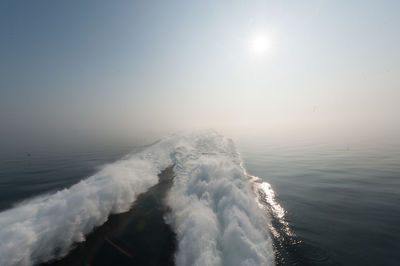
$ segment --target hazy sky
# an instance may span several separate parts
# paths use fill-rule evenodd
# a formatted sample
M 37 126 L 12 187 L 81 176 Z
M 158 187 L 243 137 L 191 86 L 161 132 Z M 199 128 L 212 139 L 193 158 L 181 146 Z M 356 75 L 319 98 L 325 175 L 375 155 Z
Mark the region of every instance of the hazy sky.
M 364 0 L 266 1 L 148 1 L 0 1 L 0 123 L 2 140 L 21 143 L 62 136 L 70 138 L 125 138 L 151 130 L 190 127 L 212 127 L 223 132 L 254 130 L 266 132 L 349 132 L 353 133 L 378 132 L 400 132 L 400 1 L 368 1 Z

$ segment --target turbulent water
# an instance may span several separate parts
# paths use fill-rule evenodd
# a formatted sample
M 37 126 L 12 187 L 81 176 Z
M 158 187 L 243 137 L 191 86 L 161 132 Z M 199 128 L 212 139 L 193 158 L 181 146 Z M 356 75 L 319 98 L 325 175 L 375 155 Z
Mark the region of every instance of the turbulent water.
M 78 265 L 300 265 L 397 265 L 400 258 L 398 253 L 400 214 L 400 145 L 374 145 L 331 144 L 279 144 L 271 140 L 261 138 L 243 139 L 239 141 L 240 157 L 232 141 L 211 130 L 169 135 L 151 145 L 134 149 L 127 155 L 129 147 L 103 150 L 53 154 L 25 153 L 17 157 L 8 155 L 1 160 L 0 175 L 0 265 L 44 265 L 55 266 Z
M 87 235 L 107 221 L 111 215 L 128 211 L 139 195 L 145 192 L 158 183 L 158 175 L 169 166 L 173 166 L 174 178 L 165 203 L 170 209 L 165 219 L 175 233 L 177 242 L 177 250 L 174 257 L 176 265 L 274 265 L 274 252 L 269 230 L 269 217 L 260 197 L 267 186 L 247 174 L 232 141 L 212 131 L 201 132 L 171 135 L 137 153 L 132 154 L 114 163 L 109 164 L 93 175 L 68 188 L 23 202 L 0 213 L 0 265 L 31 265 L 48 261 L 66 255 L 76 243 L 85 241 Z

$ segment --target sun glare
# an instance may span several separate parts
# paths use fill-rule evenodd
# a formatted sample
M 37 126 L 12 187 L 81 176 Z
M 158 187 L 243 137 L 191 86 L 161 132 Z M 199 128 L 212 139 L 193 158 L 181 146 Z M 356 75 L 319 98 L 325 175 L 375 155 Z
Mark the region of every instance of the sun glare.
M 251 41 L 251 49 L 254 53 L 259 54 L 263 54 L 268 51 L 269 45 L 269 43 L 268 38 L 264 35 L 256 35 Z

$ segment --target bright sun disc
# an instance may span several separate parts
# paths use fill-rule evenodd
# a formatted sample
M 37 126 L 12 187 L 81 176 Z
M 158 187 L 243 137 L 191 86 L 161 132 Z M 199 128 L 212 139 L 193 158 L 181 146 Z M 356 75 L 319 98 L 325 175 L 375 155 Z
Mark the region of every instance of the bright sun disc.
M 268 41 L 266 37 L 267 36 L 259 35 L 254 38 L 251 43 L 251 48 L 255 53 L 260 54 L 265 53 L 268 49 Z

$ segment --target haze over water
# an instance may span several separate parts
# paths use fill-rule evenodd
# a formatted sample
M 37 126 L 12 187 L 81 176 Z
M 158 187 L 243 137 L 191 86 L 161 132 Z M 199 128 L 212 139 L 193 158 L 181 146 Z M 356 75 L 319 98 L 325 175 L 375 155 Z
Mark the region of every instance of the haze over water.
M 118 254 L 112 242 L 133 253 L 146 248 L 140 242 L 148 229 L 161 225 L 160 236 L 148 240 L 170 243 L 168 252 L 155 252 L 161 257 L 174 258 L 179 266 L 198 260 L 215 265 L 247 258 L 251 261 L 283 264 L 397 265 L 398 260 L 400 209 L 400 110 L 398 102 L 400 98 L 400 1 L 337 1 L 331 0 L 283 1 L 94 1 L 6 1 L 0 2 L 0 226 L 0 236 L 7 240 L 0 245 L 0 261 L 12 265 L 11 258 L 23 265 L 44 262 L 62 250 L 69 251 L 69 244 L 80 242 L 78 251 L 58 263 L 75 262 L 76 254 L 91 253 L 86 259 L 105 263 Z M 241 238 L 236 225 L 226 236 L 219 231 L 225 220 L 244 225 L 247 217 L 252 217 Z M 70 228 L 70 235 L 58 240 L 51 218 Z M 210 233 L 209 245 L 202 243 L 190 250 L 201 228 Z M 230 213 L 207 207 L 219 204 L 221 193 L 234 204 L 223 205 Z M 158 183 L 158 173 L 173 164 L 175 174 Z M 59 215 L 52 203 L 65 206 L 65 217 Z M 149 221 L 151 217 L 163 218 L 153 222 L 131 221 L 133 216 Z M 249 250 L 239 239 L 263 248 Z M 191 208 L 179 203 L 197 197 Z M 253 197 L 259 199 L 255 204 L 239 205 Z M 199 231 L 183 230 L 191 221 Z M 115 233 L 115 224 L 125 224 L 124 230 Z M 40 249 L 48 243 L 59 250 Z M 264 208 L 262 214 L 253 207 L 258 204 Z M 5 249 L 14 245 L 18 255 Z M 236 243 L 236 253 L 232 247 L 220 243 Z M 81 212 L 69 205 L 86 207 Z M 108 234 L 116 236 L 109 241 L 104 240 Z M 139 243 L 128 242 L 138 235 Z M 74 204 L 77 198 L 86 204 Z M 153 212 L 143 211 L 149 205 Z M 212 254 L 206 258 L 198 254 Z
M 107 1 L 61 2 L 2 1 L 0 8 L 0 117 L 2 146 L 14 149 L 35 145 L 51 147 L 55 143 L 118 142 L 135 140 L 145 135 L 185 128 L 201 127 L 214 128 L 230 136 L 249 131 L 261 131 L 278 135 L 351 135 L 351 138 L 376 136 L 394 138 L 399 135 L 400 121 L 398 116 L 400 44 L 400 5 L 398 1 L 349 1 L 314 0 L 298 2 L 288 1 L 238 1 L 182 1 L 120 1 L 116 3 Z

